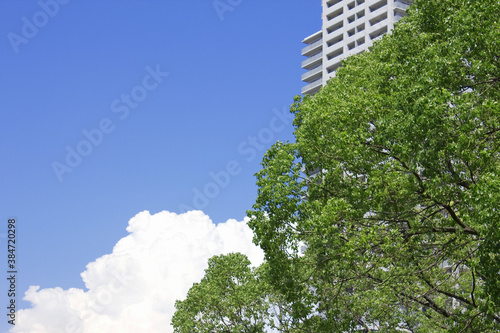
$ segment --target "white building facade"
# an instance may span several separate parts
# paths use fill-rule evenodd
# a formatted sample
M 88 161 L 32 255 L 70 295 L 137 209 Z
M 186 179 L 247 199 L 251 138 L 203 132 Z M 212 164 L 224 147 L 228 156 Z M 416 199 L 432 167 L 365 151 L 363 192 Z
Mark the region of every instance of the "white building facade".
M 394 23 L 406 15 L 406 10 L 414 0 L 322 0 L 322 29 L 304 39 L 303 43 L 308 44 L 302 50 L 302 55 L 308 57 L 302 63 L 302 68 L 308 70 L 302 76 L 302 81 L 308 83 L 302 89 L 302 94 L 314 94 L 334 75 L 342 60 L 351 55 L 363 52 L 369 48 L 376 39 L 393 29 Z

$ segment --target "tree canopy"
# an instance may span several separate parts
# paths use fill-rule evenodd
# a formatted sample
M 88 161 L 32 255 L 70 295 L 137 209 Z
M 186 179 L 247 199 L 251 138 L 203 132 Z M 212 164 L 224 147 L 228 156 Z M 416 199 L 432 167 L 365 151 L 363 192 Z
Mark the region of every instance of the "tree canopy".
M 177 310 L 172 320 L 176 332 L 243 332 L 254 333 L 263 332 L 264 318 L 267 312 L 267 307 L 262 297 L 263 293 L 251 267 L 250 262 L 244 255 L 236 253 L 225 255 L 210 257 L 205 276 L 200 283 L 194 285 L 189 291 L 185 301 L 176 301 Z
M 258 194 L 253 210 L 248 212 L 256 243 L 264 249 L 266 261 L 265 277 L 258 281 L 272 286 L 261 295 L 279 294 L 281 305 L 285 303 L 291 324 L 283 332 L 339 332 L 380 330 L 384 332 L 498 332 L 500 328 L 500 66 L 500 2 L 488 0 L 415 0 L 406 18 L 365 53 L 347 58 L 327 85 L 313 96 L 296 97 L 293 107 L 296 142 L 290 143 L 277 142 L 264 156 L 261 171 L 257 174 Z M 186 301 L 194 299 L 191 290 Z M 206 308 L 207 316 L 215 308 Z
M 277 287 L 303 310 L 295 315 L 315 319 L 314 325 L 328 331 L 381 328 L 384 332 L 403 329 L 413 332 L 491 332 L 500 330 L 500 255 L 500 161 L 499 156 L 500 98 L 500 25 L 498 18 L 500 2 L 487 0 L 455 0 L 431 1 L 417 0 L 409 10 L 409 16 L 367 52 L 347 59 L 327 86 L 314 96 L 297 97 L 293 107 L 296 143 L 276 143 L 263 158 L 263 169 L 257 174 L 259 191 L 254 210 L 249 212 L 256 242 L 264 249 Z M 303 256 L 297 249 L 303 244 L 307 249 Z
M 270 284 L 266 263 L 257 268 L 251 267 L 249 259 L 241 253 L 231 253 L 226 255 L 215 256 L 209 259 L 208 266 L 205 276 L 200 282 L 193 285 L 184 301 L 177 301 L 175 305 L 177 310 L 173 317 L 172 322 L 175 332 L 183 333 L 204 332 L 209 333 L 232 332 L 257 333 L 272 332 L 290 332 L 290 328 L 296 324 L 291 314 L 292 310 L 279 293 L 275 292 Z

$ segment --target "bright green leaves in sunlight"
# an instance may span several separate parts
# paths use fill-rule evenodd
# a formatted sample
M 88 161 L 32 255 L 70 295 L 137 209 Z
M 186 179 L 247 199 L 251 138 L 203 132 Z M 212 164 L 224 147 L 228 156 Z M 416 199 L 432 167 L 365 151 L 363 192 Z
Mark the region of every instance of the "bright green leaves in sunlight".
M 413 332 L 495 332 L 500 330 L 500 187 L 499 135 L 500 131 L 500 27 L 498 19 L 499 1 L 473 0 L 416 1 L 405 20 L 367 52 L 347 59 L 327 86 L 315 95 L 297 98 L 293 106 L 296 142 L 292 144 L 277 143 L 265 156 L 262 170 L 257 174 L 259 194 L 253 211 L 249 212 L 256 242 L 264 249 L 273 277 L 272 283 L 299 309 L 294 316 L 313 325 L 315 332 L 341 332 L 360 329 L 379 329 L 385 332 L 405 330 Z M 302 254 L 296 250 L 300 247 L 306 251 Z
M 488 332 L 500 332 L 500 18 L 500 2 L 496 0 L 415 0 L 404 19 L 367 52 L 346 59 L 334 78 L 314 96 L 296 97 L 293 107 L 296 142 L 277 143 L 267 152 L 257 175 L 258 195 L 253 210 L 248 212 L 255 243 L 265 251 L 264 266 L 253 269 L 245 257 L 235 254 L 212 258 L 203 280 L 191 289 L 186 300 L 178 303 L 173 322 L 177 332 L 261 332 L 273 328 L 280 332 L 348 332 L 377 330 L 383 332 Z
M 290 314 L 292 310 L 280 294 L 276 293 L 268 282 L 269 278 L 266 271 L 268 266 L 264 264 L 257 268 L 250 267 L 250 262 L 245 255 L 238 253 L 232 253 L 225 255 L 215 256 L 209 259 L 204 278 L 200 282 L 193 285 L 184 301 L 177 301 L 175 305 L 177 310 L 173 316 L 172 323 L 175 332 L 189 333 L 196 332 L 227 332 L 260 333 L 268 332 L 272 330 L 282 332 L 286 331 L 291 332 L 291 328 L 296 325 Z
M 268 307 L 265 298 L 265 292 L 262 288 L 254 271 L 250 266 L 250 262 L 244 255 L 237 253 L 211 257 L 205 276 L 200 283 L 193 285 L 188 294 L 186 300 L 176 302 L 177 310 L 172 320 L 176 332 L 263 332 L 265 321 L 268 316 L 267 311 Z

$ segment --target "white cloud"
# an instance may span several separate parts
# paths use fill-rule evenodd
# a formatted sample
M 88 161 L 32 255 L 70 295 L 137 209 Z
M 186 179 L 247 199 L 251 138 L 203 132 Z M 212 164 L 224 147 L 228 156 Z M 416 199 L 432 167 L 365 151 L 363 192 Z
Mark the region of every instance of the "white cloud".
M 74 288 L 67 290 L 56 288 L 41 289 L 37 286 L 31 286 L 23 298 L 32 303 L 32 308 L 18 311 L 16 325 L 10 332 L 49 333 L 139 333 L 172 332 L 170 320 L 175 310 L 174 303 L 176 299 L 183 299 L 194 282 L 199 282 L 207 266 L 207 261 L 211 256 L 231 252 L 240 252 L 246 254 L 255 266 L 263 261 L 263 252 L 252 243 L 252 233 L 244 221 L 229 220 L 216 226 L 202 211 L 193 211 L 179 215 L 165 211 L 152 215 L 146 211 L 138 214 L 130 220 L 127 230 L 130 234 L 116 243 L 111 254 L 105 255 L 88 264 L 85 271 L 81 275 L 88 291 Z

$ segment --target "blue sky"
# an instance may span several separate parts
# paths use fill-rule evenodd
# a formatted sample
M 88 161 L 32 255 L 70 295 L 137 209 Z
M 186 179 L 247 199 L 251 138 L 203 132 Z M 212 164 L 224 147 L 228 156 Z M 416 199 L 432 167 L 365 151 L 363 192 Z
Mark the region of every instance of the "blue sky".
M 146 210 L 153 214 L 163 211 L 178 213 L 190 208 L 202 210 L 216 224 L 232 219 L 242 220 L 256 197 L 255 175 L 265 150 L 276 140 L 293 140 L 292 127 L 288 109 L 301 87 L 301 40 L 321 28 L 321 2 L 308 0 L 220 0 L 225 6 L 218 12 L 212 0 L 181 0 L 107 1 L 59 0 L 24 1 L 0 0 L 0 98 L 2 117 L 0 136 L 0 208 L 5 236 L 7 219 L 14 216 L 18 222 L 18 292 L 21 296 L 31 284 L 44 288 L 85 288 L 80 275 L 88 263 L 112 251 L 117 241 L 126 236 L 127 222 L 138 213 Z M 31 306 L 19 296 L 18 301 L 22 309 Z M 3 319 L 0 329 L 8 329 Z M 1 262 L 5 272 L 6 259 Z

